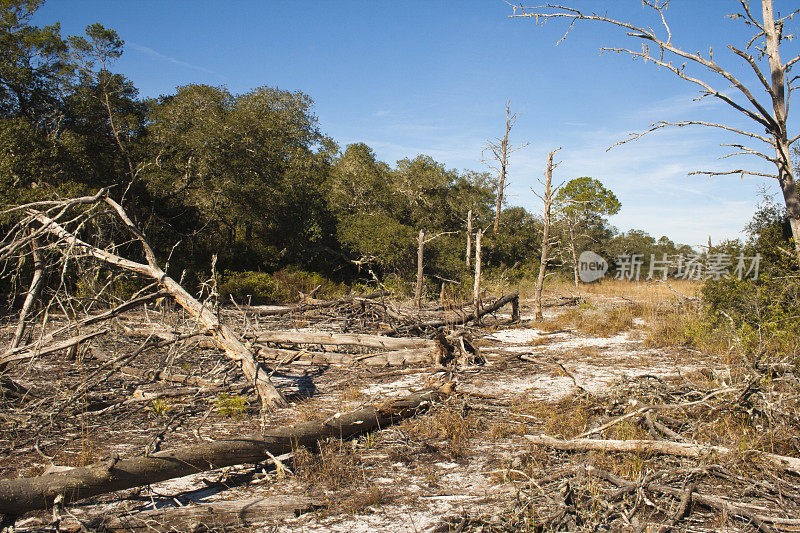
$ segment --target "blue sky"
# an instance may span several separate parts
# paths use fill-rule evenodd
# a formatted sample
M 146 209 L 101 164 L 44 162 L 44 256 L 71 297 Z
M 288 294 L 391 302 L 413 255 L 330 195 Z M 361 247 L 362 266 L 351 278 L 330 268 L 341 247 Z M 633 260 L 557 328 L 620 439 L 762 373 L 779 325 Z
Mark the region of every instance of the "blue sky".
M 502 134 L 506 99 L 520 115 L 511 142 L 531 144 L 511 160 L 509 202 L 536 211 L 539 207 L 529 188 L 539 189 L 547 152 L 560 146 L 557 181 L 588 175 L 599 179 L 617 194 L 624 208 L 611 222 L 623 231 L 635 228 L 693 245 L 737 236 L 753 214 L 763 186 L 773 195 L 779 192 L 776 181 L 757 178 L 686 176 L 691 170 L 766 169 L 757 159 L 718 160 L 726 152 L 718 145 L 733 138 L 700 128 L 665 130 L 606 153 L 606 148 L 654 121 L 696 119 L 751 126 L 723 103 L 691 101 L 697 90 L 668 72 L 616 54 L 599 54 L 600 45 L 625 45 L 628 41 L 610 28 L 595 24 L 578 24 L 562 44 L 555 46 L 567 26 L 561 21 L 538 26 L 530 19 L 509 19 L 510 7 L 502 0 L 426 1 L 169 1 L 49 0 L 37 13 L 33 22 L 40 25 L 61 21 L 63 35 L 81 33 L 87 24 L 98 22 L 116 30 L 126 42 L 126 50 L 115 69 L 129 77 L 146 97 L 167 94 L 187 82 L 223 85 L 237 94 L 264 85 L 303 91 L 314 98 L 321 129 L 342 145 L 364 141 L 386 162 L 425 153 L 453 168 L 482 170 L 481 151 L 488 140 Z M 714 58 L 753 85 L 754 78 L 724 46 L 728 42 L 743 46 L 750 33 L 739 23 L 725 18 L 739 3 L 732 0 L 673 0 L 667 12 L 675 43 L 705 54 L 713 46 Z M 587 11 L 598 10 L 645 25 L 659 23 L 638 0 L 569 2 Z M 789 12 L 790 0 L 775 0 L 776 11 Z M 799 53 L 794 43 L 783 51 L 784 60 Z

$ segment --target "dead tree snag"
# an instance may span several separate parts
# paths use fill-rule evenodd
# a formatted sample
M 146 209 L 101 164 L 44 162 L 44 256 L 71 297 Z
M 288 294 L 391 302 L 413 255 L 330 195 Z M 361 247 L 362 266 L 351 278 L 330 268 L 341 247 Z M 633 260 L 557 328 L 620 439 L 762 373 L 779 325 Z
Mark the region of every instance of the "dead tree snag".
M 160 267 L 153 251 L 142 234 L 119 204 L 110 198 L 104 198 L 105 203 L 110 206 L 119 218 L 140 243 L 143 249 L 147 263 L 136 262 L 91 245 L 78 238 L 60 224 L 42 212 L 30 209 L 27 214 L 40 224 L 39 230 L 58 237 L 60 246 L 66 250 L 80 251 L 110 265 L 134 272 L 157 281 L 169 294 L 201 324 L 211 332 L 215 343 L 227 356 L 238 363 L 249 382 L 253 384 L 257 391 L 264 407 L 286 406 L 285 400 L 270 382 L 267 374 L 256 360 L 254 355 L 231 329 L 220 322 L 212 310 L 202 304 L 189 294 L 180 284 L 164 272 Z

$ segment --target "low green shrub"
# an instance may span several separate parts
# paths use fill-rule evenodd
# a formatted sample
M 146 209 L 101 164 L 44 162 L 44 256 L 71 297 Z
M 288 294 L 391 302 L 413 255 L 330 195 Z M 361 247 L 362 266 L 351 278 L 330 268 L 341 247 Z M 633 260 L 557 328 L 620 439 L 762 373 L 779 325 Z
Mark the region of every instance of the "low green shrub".
M 224 271 L 218 290 L 222 299 L 231 297 L 239 301 L 248 301 L 255 304 L 282 303 L 292 298 L 281 288 L 272 275 L 262 272 L 256 272 L 250 271 L 238 272 Z

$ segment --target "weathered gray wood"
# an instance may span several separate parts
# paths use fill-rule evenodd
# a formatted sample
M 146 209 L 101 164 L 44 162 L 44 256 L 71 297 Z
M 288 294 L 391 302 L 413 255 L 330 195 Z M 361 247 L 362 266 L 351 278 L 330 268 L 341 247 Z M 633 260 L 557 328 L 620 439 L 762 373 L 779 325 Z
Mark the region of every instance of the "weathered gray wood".
M 83 252 L 108 264 L 122 268 L 156 280 L 169 294 L 201 324 L 210 331 L 218 348 L 234 361 L 238 362 L 248 381 L 255 386 L 264 407 L 286 406 L 286 401 L 269 380 L 267 373 L 258 363 L 253 354 L 230 328 L 220 322 L 212 310 L 195 299 L 176 281 L 165 273 L 159 266 L 155 255 L 143 235 L 133 223 L 119 204 L 109 198 L 105 198 L 105 202 L 114 209 L 119 217 L 140 242 L 147 258 L 147 264 L 135 262 L 89 244 L 81 240 L 41 212 L 29 210 L 29 214 L 39 222 L 45 230 L 61 239 L 66 248 Z
M 414 415 L 441 397 L 438 391 L 429 391 L 373 406 L 367 406 L 349 413 L 339 414 L 326 419 L 304 422 L 234 439 L 223 439 L 124 460 L 108 460 L 83 467 L 37 477 L 0 480 L 0 514 L 19 516 L 27 512 L 52 506 L 55 497 L 62 495 L 66 504 L 92 496 L 145 485 L 227 466 L 261 462 L 271 454 L 275 456 L 292 451 L 300 446 L 313 447 L 321 440 L 329 438 L 347 438 L 385 427 L 397 421 Z
M 259 332 L 256 338 L 257 342 L 289 343 L 296 344 L 313 344 L 339 346 L 358 346 L 386 350 L 421 348 L 432 348 L 436 345 L 432 340 L 415 338 L 402 338 L 363 334 L 343 334 L 324 332 L 308 332 L 277 330 Z
M 482 264 L 481 263 L 481 245 L 483 230 L 479 228 L 476 233 L 475 250 L 475 267 L 474 274 L 473 297 L 473 304 L 475 308 L 475 318 L 479 319 L 481 315 L 480 304 L 480 295 L 481 273 Z
M 285 364 L 349 365 L 359 363 L 371 366 L 401 366 L 409 364 L 432 362 L 432 350 L 428 348 L 420 348 L 402 349 L 371 354 L 352 354 L 332 352 L 327 352 L 261 347 L 259 351 L 259 355 L 268 359 Z
M 474 312 L 466 313 L 460 315 L 457 313 L 453 316 L 445 319 L 441 319 L 422 321 L 415 324 L 409 324 L 386 331 L 387 335 L 395 334 L 401 331 L 407 331 L 415 329 L 428 329 L 437 328 L 445 326 L 452 326 L 466 323 L 476 318 L 476 313 Z M 482 308 L 478 315 L 482 316 L 491 313 L 514 301 L 518 301 L 519 297 L 518 291 L 513 292 Z
M 316 507 L 310 498 L 298 495 L 272 495 L 267 498 L 261 497 L 241 500 L 191 504 L 183 507 L 173 507 L 126 514 L 103 520 L 101 524 L 103 531 L 137 531 L 160 532 L 189 531 L 215 531 L 224 528 L 246 529 L 267 523 L 295 517 L 297 512 L 308 511 Z
M 419 310 L 422 291 L 423 281 L 424 253 L 424 249 L 426 230 L 420 229 L 418 236 L 417 265 L 417 273 L 414 300 L 414 307 Z
M 301 313 L 313 310 L 322 309 L 342 304 L 367 300 L 373 300 L 390 295 L 389 291 L 377 291 L 364 295 L 354 295 L 332 300 L 320 301 L 313 303 L 305 303 L 277 308 L 265 308 L 257 306 L 238 306 L 247 313 L 263 316 L 279 316 L 288 314 Z
M 658 453 L 693 458 L 698 458 L 713 454 L 725 457 L 729 457 L 742 453 L 725 447 L 691 443 L 654 440 L 637 440 L 595 439 L 579 438 L 568 440 L 557 439 L 546 435 L 525 435 L 526 439 L 534 444 L 561 450 L 576 451 L 627 452 L 643 452 Z M 800 475 L 800 458 L 785 456 L 754 450 L 752 453 L 764 458 L 780 469 Z
M 535 318 L 540 321 L 543 318 L 542 305 L 542 297 L 543 287 L 547 266 L 549 259 L 549 235 L 551 224 L 551 209 L 553 197 L 552 181 L 553 159 L 555 151 L 549 153 L 547 163 L 545 175 L 545 189 L 544 194 L 541 198 L 543 202 L 543 234 L 541 247 L 540 264 L 534 295 L 535 305 Z

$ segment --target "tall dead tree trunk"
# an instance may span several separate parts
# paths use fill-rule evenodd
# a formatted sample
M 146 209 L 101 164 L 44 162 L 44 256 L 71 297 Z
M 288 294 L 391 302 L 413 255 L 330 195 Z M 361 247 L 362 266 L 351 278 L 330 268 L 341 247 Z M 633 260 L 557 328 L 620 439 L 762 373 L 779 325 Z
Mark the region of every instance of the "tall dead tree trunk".
M 424 248 L 426 231 L 423 229 L 419 231 L 418 238 L 417 263 L 417 272 L 414 302 L 414 307 L 418 309 L 420 305 L 423 283 L 423 266 Z
M 516 113 L 512 114 L 510 110 L 510 100 L 508 100 L 506 106 L 506 118 L 504 134 L 502 138 L 498 138 L 488 143 L 485 150 L 489 150 L 494 163 L 489 163 L 485 158 L 483 162 L 498 174 L 497 183 L 496 212 L 493 227 L 493 231 L 495 235 L 499 232 L 499 222 L 507 180 L 510 155 L 514 152 L 527 146 L 528 142 L 516 148 L 512 148 L 509 142 L 509 135 L 518 117 Z
M 79 250 L 113 266 L 125 269 L 156 280 L 175 300 L 206 328 L 211 332 L 215 343 L 227 356 L 238 363 L 249 382 L 255 387 L 264 407 L 286 406 L 285 400 L 269 380 L 269 376 L 257 361 L 253 353 L 232 330 L 220 322 L 212 311 L 194 298 L 177 282 L 161 269 L 153 251 L 142 234 L 129 218 L 121 206 L 109 198 L 105 198 L 105 202 L 113 209 L 129 230 L 141 242 L 147 262 L 146 264 L 135 262 L 93 246 L 79 239 L 59 224 L 41 212 L 32 210 L 28 212 L 41 224 L 43 229 L 62 240 L 65 248 Z
M 474 275 L 473 298 L 473 303 L 476 313 L 477 321 L 480 322 L 480 295 L 481 273 L 481 245 L 483 230 L 479 228 L 476 233 L 475 250 L 475 268 Z
M 418 238 L 417 267 L 417 274 L 414 301 L 414 307 L 418 309 L 420 306 L 423 284 L 424 271 L 424 245 L 442 236 L 452 234 L 458 232 L 441 232 L 425 240 L 426 231 L 424 229 L 419 231 Z
M 800 265 L 800 198 L 791 158 L 791 149 L 800 139 L 800 134 L 790 135 L 788 131 L 788 113 L 791 94 L 800 82 L 800 77 L 792 76 L 790 71 L 800 60 L 800 54 L 783 63 L 780 53 L 780 44 L 793 38 L 792 32 L 783 31 L 798 13 L 792 12 L 776 20 L 772 0 L 761 0 L 762 12 L 760 19 L 750 10 L 750 1 L 742 0 L 740 11 L 728 17 L 741 21 L 754 32 L 752 37 L 738 46 L 727 45 L 727 49 L 744 61 L 756 77 L 750 87 L 738 76 L 715 61 L 712 50 L 705 56 L 687 51 L 675 44 L 666 16 L 667 2 L 644 2 L 645 6 L 654 10 L 661 21 L 662 33 L 651 27 L 638 26 L 628 21 L 613 19 L 605 14 L 585 13 L 569 6 L 552 4 L 522 9 L 518 14 L 516 6 L 511 17 L 530 17 L 541 25 L 552 19 L 564 19 L 571 27 L 578 21 L 599 22 L 617 29 L 625 36 L 636 41 L 638 45 L 630 48 L 601 47 L 602 51 L 622 53 L 650 62 L 699 87 L 700 98 L 713 97 L 723 102 L 752 121 L 750 129 L 746 129 L 734 123 L 717 123 L 700 120 L 660 121 L 650 124 L 647 129 L 615 144 L 620 145 L 640 138 L 648 133 L 670 126 L 682 127 L 692 125 L 718 129 L 738 136 L 737 141 L 722 144 L 732 150 L 727 156 L 751 155 L 775 165 L 776 174 L 740 169 L 725 171 L 697 171 L 689 173 L 712 176 L 729 175 L 750 175 L 774 178 L 780 183 L 795 245 L 795 257 Z M 771 106 L 762 104 L 758 96 L 763 91 L 769 96 Z M 768 61 L 769 71 L 759 62 L 765 55 Z M 759 51 L 756 57 L 748 52 L 753 49 Z
M 579 286 L 579 278 L 576 248 L 575 239 L 575 225 L 574 220 L 571 218 L 567 221 L 569 228 L 570 246 L 571 250 L 573 266 L 574 282 L 576 288 L 580 287 Z
M 508 165 L 509 147 L 508 140 L 510 131 L 513 125 L 512 117 L 510 111 L 510 101 L 507 101 L 506 112 L 506 122 L 504 135 L 501 141 L 499 149 L 499 158 L 500 172 L 498 178 L 498 186 L 496 204 L 496 211 L 493 229 L 495 236 L 499 230 L 499 221 L 502 205 L 506 180 L 506 174 Z
M 470 267 L 472 248 L 472 241 L 473 217 L 473 213 L 470 208 L 467 215 L 467 228 L 466 251 L 466 266 Z
M 790 154 L 791 142 L 789 141 L 787 128 L 788 108 L 788 102 L 786 96 L 786 79 L 787 65 L 782 63 L 780 55 L 780 43 L 782 36 L 783 22 L 777 27 L 774 16 L 772 0 L 762 0 L 762 7 L 763 29 L 765 36 L 767 56 L 768 56 L 771 76 L 771 94 L 776 127 L 773 132 L 778 171 L 778 179 L 784 198 L 795 243 L 795 248 L 798 264 L 800 264 L 800 200 Z M 799 56 L 791 60 L 798 61 Z
M 537 194 L 543 201 L 543 232 L 540 261 L 540 266 L 534 293 L 535 307 L 535 318 L 540 321 L 543 317 L 542 307 L 542 299 L 543 285 L 546 273 L 547 264 L 549 259 L 549 247 L 550 249 L 549 235 L 551 223 L 551 210 L 554 193 L 552 186 L 552 172 L 554 167 L 553 160 L 554 155 L 557 150 L 549 153 L 545 172 L 544 195 L 540 196 Z

